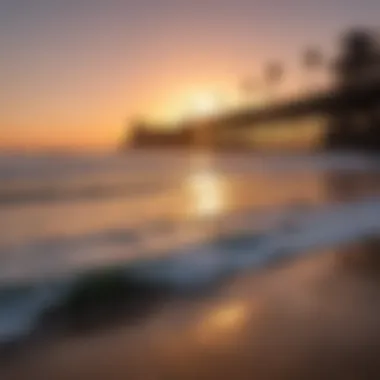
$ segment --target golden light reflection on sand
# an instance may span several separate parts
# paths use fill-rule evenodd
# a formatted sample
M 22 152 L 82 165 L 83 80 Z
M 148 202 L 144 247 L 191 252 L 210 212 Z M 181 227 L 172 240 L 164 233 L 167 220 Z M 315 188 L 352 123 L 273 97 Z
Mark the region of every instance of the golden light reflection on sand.
M 209 318 L 208 321 L 211 325 L 220 330 L 225 330 L 233 328 L 239 326 L 245 320 L 246 314 L 246 309 L 244 305 L 236 304 L 228 305 L 214 311 Z
M 233 303 L 223 304 L 218 306 L 207 313 L 196 327 L 197 337 L 202 343 L 219 343 L 224 337 L 230 333 L 235 334 L 248 322 L 250 314 L 246 303 L 240 302 Z

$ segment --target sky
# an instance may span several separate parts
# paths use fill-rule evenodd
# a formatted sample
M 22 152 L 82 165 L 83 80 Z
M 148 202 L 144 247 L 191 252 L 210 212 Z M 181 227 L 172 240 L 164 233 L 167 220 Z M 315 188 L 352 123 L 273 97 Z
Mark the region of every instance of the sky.
M 239 85 L 244 78 L 261 78 L 263 67 L 267 62 L 280 60 L 285 68 L 284 88 L 290 92 L 302 86 L 301 55 L 308 46 L 318 46 L 327 58 L 333 54 L 339 35 L 349 26 L 379 27 L 380 1 L 373 0 L 145 0 L 0 0 L 0 148 L 35 149 L 112 147 L 120 139 L 129 121 L 140 118 L 164 121 L 195 111 L 198 102 L 208 96 L 218 98 L 221 104 L 235 103 Z

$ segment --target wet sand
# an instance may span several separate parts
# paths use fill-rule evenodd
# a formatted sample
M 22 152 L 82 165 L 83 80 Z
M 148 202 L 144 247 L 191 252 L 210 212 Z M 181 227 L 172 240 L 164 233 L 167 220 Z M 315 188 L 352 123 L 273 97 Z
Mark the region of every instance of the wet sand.
M 42 379 L 72 379 L 90 380 L 107 379 L 351 379 L 380 379 L 380 363 L 378 356 L 380 349 L 380 251 L 378 242 L 368 242 L 332 251 L 316 253 L 298 260 L 280 263 L 262 272 L 247 272 L 215 289 L 190 299 L 162 302 L 154 312 L 140 320 L 73 336 L 56 336 L 44 342 L 36 343 L 27 349 L 11 356 L 0 364 L 0 378 L 5 380 Z

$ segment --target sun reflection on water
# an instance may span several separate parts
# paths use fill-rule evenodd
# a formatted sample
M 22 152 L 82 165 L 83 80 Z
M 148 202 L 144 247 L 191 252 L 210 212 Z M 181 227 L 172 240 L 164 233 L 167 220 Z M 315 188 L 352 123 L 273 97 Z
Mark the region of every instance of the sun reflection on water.
M 210 217 L 215 216 L 221 213 L 225 206 L 225 198 L 223 182 L 221 176 L 210 168 L 204 168 L 190 174 L 187 181 L 187 187 L 190 193 L 191 201 L 191 213 L 199 217 Z

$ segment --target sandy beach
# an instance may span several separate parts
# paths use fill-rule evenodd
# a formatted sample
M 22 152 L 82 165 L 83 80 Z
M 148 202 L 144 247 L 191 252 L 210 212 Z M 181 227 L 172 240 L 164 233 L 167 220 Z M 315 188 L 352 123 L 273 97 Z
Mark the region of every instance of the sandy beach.
M 165 302 L 138 322 L 123 324 L 73 336 L 56 336 L 9 357 L 1 366 L 0 377 L 5 380 L 42 379 L 229 379 L 377 379 L 380 375 L 380 365 L 377 358 L 380 339 L 380 324 L 378 316 L 380 309 L 380 295 L 378 243 L 364 243 L 326 252 L 313 254 L 305 258 L 281 263 L 259 273 L 246 273 L 198 297 L 174 302 Z

